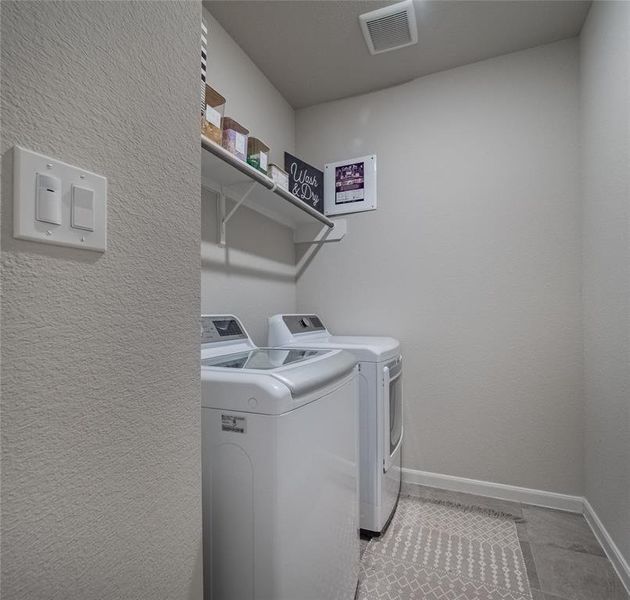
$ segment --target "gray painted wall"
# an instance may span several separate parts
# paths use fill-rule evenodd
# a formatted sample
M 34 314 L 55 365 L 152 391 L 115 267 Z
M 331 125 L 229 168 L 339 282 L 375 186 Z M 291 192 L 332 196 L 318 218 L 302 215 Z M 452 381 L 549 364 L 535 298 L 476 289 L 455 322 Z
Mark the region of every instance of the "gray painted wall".
M 217 248 L 214 197 L 205 191 L 199 213 L 198 89 L 199 3 L 39 3 L 3 1 L 2 6 L 2 509 L 2 596 L 9 598 L 193 598 L 200 597 L 199 391 L 198 387 L 199 219 L 202 224 L 202 310 L 241 314 L 259 342 L 264 341 L 264 318 L 271 312 L 296 310 L 295 257 L 290 230 L 246 209 L 231 224 L 227 251 Z M 576 44 L 570 40 L 435 75 L 378 93 L 299 111 L 297 153 L 316 164 L 369 152 L 379 154 L 379 211 L 350 217 L 350 232 L 342 244 L 326 245 L 302 274 L 297 287 L 299 310 L 318 310 L 335 331 L 397 335 L 403 342 L 406 359 L 407 425 L 406 467 L 571 493 L 582 493 L 581 369 Z M 594 5 L 581 40 L 582 155 L 586 421 L 586 494 L 627 559 L 630 555 L 630 381 L 630 242 L 628 196 L 629 4 L 609 2 Z M 109 251 L 102 255 L 12 240 L 11 148 L 16 142 L 109 177 Z M 231 100 L 227 111 L 272 146 L 274 161 L 294 148 L 293 110 L 209 15 L 209 80 Z
M 292 152 L 295 146 L 295 117 L 294 110 L 268 79 L 223 28 L 207 9 L 203 8 L 203 18 L 208 30 L 207 82 L 227 99 L 225 115 L 233 118 L 249 130 L 251 134 L 265 142 L 271 149 L 271 161 L 283 166 L 285 150 Z
M 240 317 L 249 334 L 258 345 L 266 345 L 267 331 L 267 317 L 278 312 L 296 312 L 295 251 L 291 231 L 286 227 L 246 208 L 240 208 L 227 225 L 227 243 L 225 247 L 218 246 L 216 195 L 202 188 L 201 301 L 202 313 L 233 313 Z M 228 211 L 233 206 L 229 202 Z
M 177 599 L 201 597 L 200 417 L 198 324 L 199 304 L 199 25 L 199 2 L 2 2 L 2 368 L 2 595 L 3 599 Z M 16 143 L 108 176 L 108 252 L 101 254 L 18 241 L 12 238 L 12 193 L 10 148 Z
M 585 343 L 585 388 L 586 496 L 629 563 L 630 560 L 630 4 L 625 2 L 595 2 L 592 7 L 581 36 L 581 93 L 583 221 L 584 315 Z
M 388 90 L 297 111 L 297 153 L 314 165 L 375 152 L 378 157 L 378 210 L 348 217 L 349 232 L 341 244 L 325 245 L 298 281 L 298 309 L 319 312 L 335 333 L 389 334 L 401 339 L 405 358 L 406 427 L 403 463 L 409 468 L 566 493 L 582 493 L 582 357 L 580 283 L 580 212 L 578 162 L 578 47 L 575 39 L 508 55 L 423 78 Z
M 241 208 L 227 226 L 227 247 L 221 249 L 217 244 L 216 194 L 202 189 L 202 245 L 201 302 L 202 312 L 209 313 L 231 312 L 241 317 L 247 330 L 259 345 L 266 342 L 266 317 L 277 312 L 296 312 L 295 253 L 291 230 L 246 208 Z M 271 147 L 271 160 L 281 166 L 284 162 L 284 151 L 294 152 L 295 140 L 295 111 L 207 10 L 202 10 L 208 29 L 208 50 L 207 73 L 208 83 L 227 98 L 226 116 L 231 116 Z

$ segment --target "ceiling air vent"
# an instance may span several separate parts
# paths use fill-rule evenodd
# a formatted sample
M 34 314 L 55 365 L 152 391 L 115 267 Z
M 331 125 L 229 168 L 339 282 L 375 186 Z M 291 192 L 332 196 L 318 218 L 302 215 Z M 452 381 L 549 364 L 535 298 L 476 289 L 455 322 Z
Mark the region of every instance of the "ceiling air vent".
M 361 26 L 365 40 L 371 54 L 376 54 L 393 50 L 417 43 L 417 26 L 413 4 L 413 0 L 406 0 L 363 14 L 359 16 Z

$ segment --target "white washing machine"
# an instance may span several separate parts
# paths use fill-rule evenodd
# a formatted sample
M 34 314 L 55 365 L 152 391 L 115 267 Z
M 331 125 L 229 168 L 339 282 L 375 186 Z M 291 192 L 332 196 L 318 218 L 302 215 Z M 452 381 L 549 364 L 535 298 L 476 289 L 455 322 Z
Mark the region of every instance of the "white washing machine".
M 359 564 L 358 439 L 358 391 L 356 359 L 348 352 L 307 349 L 257 349 L 236 317 L 223 315 L 201 317 L 202 459 L 204 553 L 204 599 L 211 600 L 351 600 L 356 593 Z
M 331 335 L 317 315 L 276 315 L 269 318 L 268 346 L 297 346 L 307 348 L 343 349 L 352 353 L 359 362 L 360 428 L 360 526 L 363 532 L 371 535 L 382 533 L 393 516 L 400 493 L 401 479 L 401 451 L 403 432 L 402 358 L 398 340 L 388 337 L 342 336 Z

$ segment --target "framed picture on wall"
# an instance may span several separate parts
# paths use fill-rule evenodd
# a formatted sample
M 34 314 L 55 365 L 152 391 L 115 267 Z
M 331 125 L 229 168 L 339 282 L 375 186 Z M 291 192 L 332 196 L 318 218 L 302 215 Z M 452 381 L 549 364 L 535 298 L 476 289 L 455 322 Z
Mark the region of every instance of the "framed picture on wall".
M 377 209 L 376 178 L 376 154 L 326 164 L 324 172 L 324 209 L 326 215 L 346 214 Z

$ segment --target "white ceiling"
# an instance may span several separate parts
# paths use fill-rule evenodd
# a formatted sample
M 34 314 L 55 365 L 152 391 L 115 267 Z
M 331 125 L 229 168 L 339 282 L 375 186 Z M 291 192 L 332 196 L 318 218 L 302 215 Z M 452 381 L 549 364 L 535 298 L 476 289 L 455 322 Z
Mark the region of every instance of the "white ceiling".
M 203 0 L 206 7 L 291 104 L 297 108 L 389 87 L 421 76 L 492 57 L 575 36 L 579 33 L 590 5 L 590 0 L 414 0 L 419 38 L 417 45 L 374 56 L 370 55 L 363 39 L 358 20 L 359 14 L 394 3 L 390 1 L 369 0 Z

